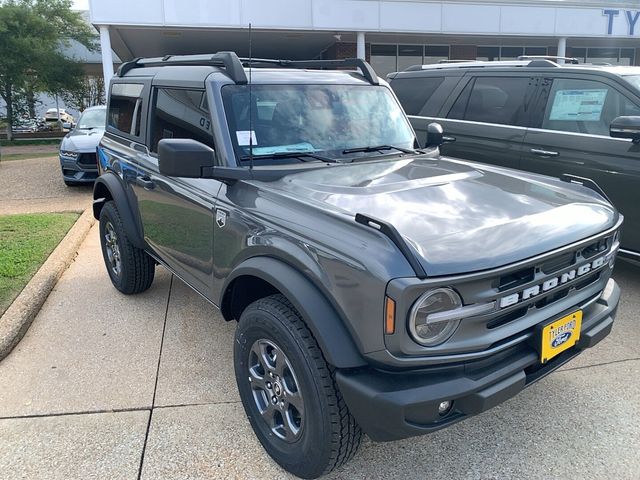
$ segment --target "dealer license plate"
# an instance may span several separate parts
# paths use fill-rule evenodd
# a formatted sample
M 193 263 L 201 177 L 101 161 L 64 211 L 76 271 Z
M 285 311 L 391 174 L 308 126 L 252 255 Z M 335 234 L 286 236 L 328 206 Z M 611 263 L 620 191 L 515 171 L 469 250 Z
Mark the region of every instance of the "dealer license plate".
M 581 309 L 571 314 L 561 318 L 543 327 L 541 334 L 541 362 L 545 363 L 559 354 L 575 345 L 579 339 L 583 314 Z

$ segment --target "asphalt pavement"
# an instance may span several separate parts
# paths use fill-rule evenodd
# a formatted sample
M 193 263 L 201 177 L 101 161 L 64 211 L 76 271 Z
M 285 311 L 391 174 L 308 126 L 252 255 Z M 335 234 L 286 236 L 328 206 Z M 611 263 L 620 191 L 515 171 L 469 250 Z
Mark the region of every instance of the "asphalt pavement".
M 9 479 L 126 479 L 130 480 L 291 478 L 268 457 L 253 434 L 240 404 L 233 373 L 232 356 L 233 323 L 225 323 L 215 309 L 160 267 L 152 288 L 143 294 L 129 297 L 119 294 L 111 285 L 101 259 L 97 229 L 94 225 L 75 260 L 54 289 L 22 342 L 0 365 L 0 478 Z M 640 269 L 619 262 L 615 274 L 624 292 L 613 333 L 599 345 L 505 403 L 489 411 L 431 435 L 380 445 L 367 440 L 353 461 L 329 477 L 335 479 L 476 479 L 501 478 L 536 479 L 640 479 L 640 334 L 637 313 L 640 309 Z
M 93 185 L 67 187 L 63 182 L 58 157 L 54 155 L 50 157 L 21 160 L 0 161 L 0 215 L 5 214 L 72 211 L 83 211 L 91 205 Z

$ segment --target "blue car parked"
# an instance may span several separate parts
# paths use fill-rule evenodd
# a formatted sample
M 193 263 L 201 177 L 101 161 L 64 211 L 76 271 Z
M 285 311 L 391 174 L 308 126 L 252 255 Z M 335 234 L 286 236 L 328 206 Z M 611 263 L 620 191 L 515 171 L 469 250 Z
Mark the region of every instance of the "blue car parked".
M 106 121 L 106 106 L 97 106 L 86 109 L 82 114 L 75 128 L 68 133 L 61 142 L 59 156 L 63 179 L 67 187 L 86 183 L 93 183 L 98 175 L 96 149 L 104 133 Z

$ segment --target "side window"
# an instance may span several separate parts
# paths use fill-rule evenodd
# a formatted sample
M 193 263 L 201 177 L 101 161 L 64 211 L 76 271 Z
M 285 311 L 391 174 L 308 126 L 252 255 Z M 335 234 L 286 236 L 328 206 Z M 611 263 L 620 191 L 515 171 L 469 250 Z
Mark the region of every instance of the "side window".
M 530 81 L 529 77 L 477 77 L 468 84 L 457 99 L 449 113 L 448 118 L 488 123 L 524 126 L 526 125 L 527 97 Z
M 187 138 L 196 140 L 213 148 L 214 144 L 211 124 L 206 95 L 205 91 L 197 90 L 157 88 L 155 98 L 155 106 L 151 125 L 152 131 L 150 148 L 151 152 L 157 152 L 157 146 L 159 141 L 164 138 Z
M 117 83 L 112 86 L 110 95 L 108 117 L 107 125 L 121 133 L 128 135 L 136 136 L 140 136 L 140 127 L 142 115 L 142 100 L 141 96 L 144 86 L 141 84 L 133 84 Z
M 421 111 L 426 103 L 431 97 L 444 80 L 444 77 L 419 78 L 415 77 L 413 78 L 397 78 L 391 84 L 403 108 L 408 115 L 418 115 Z
M 640 108 L 612 87 L 608 85 L 597 81 L 573 79 L 554 79 L 545 109 L 542 125 L 543 129 L 598 135 L 609 136 L 609 127 L 613 119 L 619 116 L 628 115 L 640 115 Z

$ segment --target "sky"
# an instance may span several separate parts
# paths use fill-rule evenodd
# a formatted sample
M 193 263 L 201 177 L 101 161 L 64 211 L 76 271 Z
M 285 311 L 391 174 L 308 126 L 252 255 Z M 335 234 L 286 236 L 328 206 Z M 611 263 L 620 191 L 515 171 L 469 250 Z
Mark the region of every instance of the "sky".
M 89 8 L 89 0 L 73 0 L 74 5 L 74 9 L 84 10 L 88 10 Z

